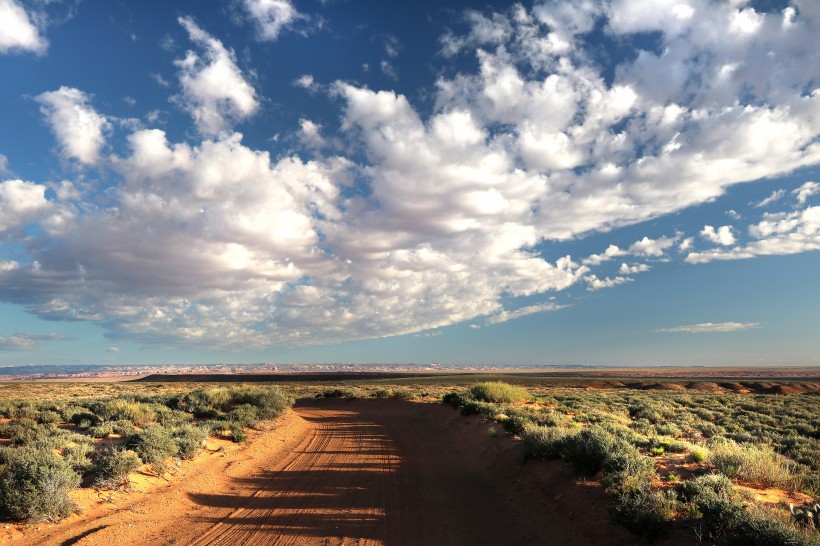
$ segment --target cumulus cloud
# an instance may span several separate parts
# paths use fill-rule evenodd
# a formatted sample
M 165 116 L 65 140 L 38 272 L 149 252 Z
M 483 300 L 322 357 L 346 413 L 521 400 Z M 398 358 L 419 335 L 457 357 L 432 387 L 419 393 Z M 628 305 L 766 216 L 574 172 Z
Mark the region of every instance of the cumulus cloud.
M 321 134 L 321 128 L 322 126 L 310 120 L 302 118 L 299 121 L 300 128 L 299 139 L 307 148 L 322 148 L 327 144 Z
M 4 154 L 0 153 L 0 175 L 8 174 L 10 172 L 9 167 L 8 159 Z
M 242 4 L 256 27 L 259 39 L 263 41 L 276 41 L 282 33 L 304 17 L 300 14 L 289 0 L 243 0 Z
M 45 198 L 46 186 L 16 179 L 0 182 L 0 233 L 21 227 L 30 222 L 42 219 L 51 209 L 51 203 Z
M 721 226 L 716 229 L 712 226 L 706 225 L 700 233 L 701 237 L 708 241 L 724 246 L 730 246 L 737 242 L 730 226 Z
M 630 277 L 617 276 L 613 278 L 607 277 L 603 279 L 598 278 L 595 274 L 591 274 L 583 278 L 588 284 L 588 291 L 595 291 L 616 286 L 624 283 L 633 282 L 633 279 L 629 278 Z
M 16 0 L 0 0 L 0 53 L 8 53 L 18 51 L 29 51 L 39 54 L 44 54 L 48 47 L 48 41 L 41 35 L 30 14 Z
M 636 264 L 630 265 L 624 262 L 620 265 L 619 272 L 623 275 L 627 275 L 632 274 L 649 271 L 651 267 L 647 264 Z
M 457 322 L 519 317 L 527 308 L 507 312 L 501 302 L 582 286 L 594 291 L 629 281 L 648 265 L 623 263 L 617 276 L 596 275 L 589 268 L 623 256 L 663 260 L 675 245 L 693 262 L 817 248 L 817 209 L 771 214 L 750 230 L 751 244 L 737 247 L 730 225 L 714 228 L 705 235 L 727 244 L 707 253 L 691 253 L 692 237 L 645 237 L 624 248 L 614 245 L 577 263 L 568 256 L 550 254 L 550 244 L 642 222 L 716 199 L 734 184 L 772 177 L 820 162 L 820 96 L 815 38 L 820 26 L 817 10 L 801 9 L 789 13 L 760 13 L 743 4 L 646 2 L 565 2 L 466 15 L 467 31 L 448 33 L 440 44 L 445 55 L 474 57 L 476 70 L 443 72 L 423 112 L 402 94 L 339 81 L 331 89 L 341 106 L 341 136 L 303 116 L 299 129 L 304 142 L 344 137 L 350 158 L 314 153 L 310 162 L 298 156 L 276 158 L 247 146 L 231 126 L 255 114 L 259 101 L 229 49 L 186 17 L 179 20 L 199 50 L 178 61 L 182 91 L 177 101 L 191 113 L 204 139 L 197 143 L 170 142 L 162 130 L 136 130 L 111 164 L 123 181 L 109 191 L 110 206 L 85 207 L 52 238 L 18 239 L 30 259 L 0 268 L 0 298 L 22 304 L 44 318 L 100 321 L 114 337 L 134 337 L 145 342 L 250 347 L 320 343 L 429 331 Z M 626 44 L 650 32 L 658 46 L 618 58 L 617 65 L 601 66 L 599 44 L 586 41 L 594 28 L 603 29 L 602 39 Z M 13 227 L 28 221 L 15 203 Z M 316 82 L 304 76 L 295 83 L 310 90 Z
M 250 118 L 257 110 L 259 105 L 254 88 L 247 82 L 237 65 L 234 53 L 225 47 L 222 42 L 201 29 L 191 17 L 181 17 L 177 20 L 186 30 L 191 40 L 203 50 L 204 59 L 191 50 L 187 52 L 185 58 L 174 62 L 178 68 L 182 93 L 176 100 L 191 114 L 199 131 L 206 135 L 214 135 L 228 130 L 233 122 Z
M 745 259 L 767 255 L 785 255 L 817 250 L 820 250 L 820 207 L 811 207 L 801 210 L 792 212 L 770 213 L 764 214 L 764 220 L 749 227 L 749 234 L 757 240 L 741 246 L 737 246 L 726 250 L 718 249 L 702 252 L 692 252 L 687 255 L 686 261 L 690 263 L 704 263 L 716 260 L 728 260 Z
M 85 164 L 93 164 L 98 161 L 101 149 L 105 143 L 105 132 L 110 129 L 110 123 L 106 117 L 98 113 L 89 105 L 90 97 L 85 93 L 75 88 L 63 86 L 57 90 L 43 93 L 36 98 L 41 105 L 41 111 L 50 125 L 61 147 L 61 154 L 67 158 L 74 158 Z
M 691 334 L 702 333 L 723 333 L 739 331 L 760 328 L 760 324 L 756 323 L 742 323 L 736 322 L 714 323 L 709 322 L 669 328 L 663 328 L 656 330 L 659 333 L 687 333 Z

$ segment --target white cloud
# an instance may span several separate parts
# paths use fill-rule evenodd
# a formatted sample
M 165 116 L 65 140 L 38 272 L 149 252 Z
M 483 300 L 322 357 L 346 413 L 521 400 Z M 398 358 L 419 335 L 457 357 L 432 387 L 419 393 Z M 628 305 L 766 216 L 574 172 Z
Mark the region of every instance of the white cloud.
M 659 333 L 687 333 L 691 334 L 702 333 L 723 333 L 739 331 L 760 328 L 760 324 L 756 323 L 740 323 L 736 322 L 714 323 L 709 322 L 670 328 L 663 328 L 656 330 Z
M 100 152 L 105 143 L 105 133 L 111 127 L 107 117 L 98 113 L 88 104 L 90 97 L 83 92 L 75 88 L 63 86 L 57 90 L 40 94 L 37 98 L 41 105 L 41 111 L 49 123 L 61 147 L 61 152 L 64 157 L 76 159 L 85 164 L 93 164 L 98 161 Z
M 302 118 L 299 121 L 300 128 L 299 139 L 307 148 L 323 148 L 327 143 L 321 134 L 321 128 L 322 126 L 310 120 Z
M 585 265 L 592 266 L 599 265 L 614 258 L 629 255 L 635 255 L 645 257 L 660 257 L 664 255 L 666 249 L 674 245 L 678 238 L 675 237 L 663 237 L 656 239 L 652 239 L 646 236 L 632 244 L 626 249 L 622 249 L 615 245 L 610 245 L 603 253 L 591 255 L 581 261 Z
M 187 52 L 185 58 L 175 61 L 179 73 L 182 95 L 177 97 L 178 101 L 192 116 L 200 132 L 206 135 L 214 135 L 229 130 L 231 122 L 244 120 L 252 116 L 257 110 L 259 106 L 254 89 L 245 79 L 237 65 L 234 53 L 223 46 L 222 42 L 205 32 L 190 17 L 180 17 L 178 20 L 188 33 L 190 39 L 204 50 L 204 59 L 191 50 Z
M 626 275 L 649 271 L 651 267 L 647 264 L 637 264 L 629 265 L 626 263 L 622 263 L 619 269 L 619 274 Z
M 637 241 L 630 246 L 627 252 L 629 254 L 648 257 L 659 257 L 664 255 L 665 251 L 676 243 L 677 237 L 663 237 L 656 239 L 652 239 L 644 236 L 641 240 Z
M 300 14 L 289 0 L 243 0 L 242 4 L 256 26 L 259 39 L 265 41 L 276 41 L 279 35 L 305 16 Z
M 588 284 L 588 291 L 596 291 L 605 288 L 609 288 L 632 281 L 634 280 L 628 277 L 618 276 L 613 278 L 607 277 L 603 279 L 598 278 L 596 275 L 592 274 L 583 278 Z
M 4 154 L 0 153 L 0 175 L 4 175 L 10 173 L 9 164 L 8 159 Z
M 796 199 L 800 205 L 804 205 L 808 198 L 815 194 L 820 193 L 820 183 L 815 182 L 811 181 L 806 181 L 801 187 L 797 189 L 792 191 L 792 194 L 796 195 Z
M 757 208 L 762 208 L 767 206 L 781 199 L 785 195 L 785 190 L 780 189 L 773 191 L 770 195 L 759 202 L 754 206 Z
M 35 183 L 18 180 L 7 180 L 0 183 L 0 233 L 23 226 L 29 222 L 42 219 L 51 209 L 51 205 L 45 197 L 46 187 Z
M 540 313 L 554 311 L 566 308 L 569 306 L 553 303 L 545 303 L 524 307 L 511 311 L 503 310 L 487 318 L 486 323 L 488 325 L 500 324 L 520 317 Z
M 300 87 L 309 91 L 314 92 L 319 88 L 318 84 L 315 81 L 313 76 L 309 74 L 304 74 L 298 78 L 293 81 L 293 85 Z
M 742 216 L 741 214 L 734 210 L 728 210 L 727 212 L 726 210 L 726 215 L 735 220 L 739 220 Z
M 690 263 L 704 263 L 716 260 L 730 260 L 751 258 L 756 256 L 773 255 L 785 255 L 811 251 L 820 250 L 820 207 L 810 207 L 803 210 L 786 213 L 767 213 L 762 221 L 749 227 L 749 234 L 757 239 L 744 246 L 740 246 L 725 250 L 715 250 L 703 252 L 691 252 L 685 260 Z
M 720 226 L 717 230 L 712 226 L 706 225 L 700 233 L 701 237 L 711 242 L 724 246 L 730 246 L 735 244 L 736 240 L 731 226 Z
M 38 54 L 44 54 L 48 47 L 48 42 L 41 34 L 24 8 L 14 0 L 0 0 L 0 53 L 8 53 L 16 51 L 31 51 Z
M 56 333 L 35 334 L 33 333 L 16 333 L 8 337 L 0 336 L 0 351 L 20 351 L 37 349 L 43 341 L 57 341 L 67 339 L 63 336 Z
M 645 3 L 573 1 L 467 16 L 468 31 L 443 38 L 444 53 L 474 55 L 478 69 L 440 77 L 425 116 L 402 94 L 339 82 L 333 85 L 333 96 L 342 104 L 340 136 L 304 117 L 296 137 L 344 140 L 351 159 L 315 153 L 313 162 L 295 156 L 272 160 L 268 153 L 251 149 L 229 128 L 258 110 L 258 100 L 230 50 L 186 18 L 179 19 L 200 51 L 177 62 L 183 92 L 178 98 L 207 139 L 197 143 L 171 143 L 162 131 L 135 131 L 129 139 L 131 149 L 111 162 L 123 181 L 109 191 L 105 205 L 89 206 L 66 190 L 64 208 L 82 210 L 50 238 L 17 238 L 31 259 L 0 267 L 0 298 L 24 304 L 45 318 L 101 321 L 114 337 L 134 337 L 144 342 L 250 347 L 318 343 L 430 331 L 458 322 L 518 316 L 524 311 L 504 311 L 502 303 L 516 297 L 542 295 L 580 284 L 594 290 L 632 281 L 626 276 L 649 265 L 627 263 L 620 276 L 600 278 L 589 268 L 623 255 L 662 260 L 673 247 L 690 252 L 693 237 L 645 237 L 622 249 L 615 245 L 578 263 L 548 253 L 551 244 L 642 222 L 716 199 L 734 184 L 772 177 L 820 163 L 820 94 L 816 59 L 817 11 L 802 7 L 791 14 L 760 14 L 717 2 L 649 0 Z M 749 233 L 758 239 L 748 245 L 689 254 L 687 261 L 805 251 L 817 247 L 816 212 L 809 210 L 768 216 Z M 603 71 L 586 33 L 600 24 L 613 39 L 628 45 L 636 32 L 654 33 L 658 47 L 629 56 Z M 731 227 L 713 228 L 714 238 L 728 243 Z M 13 211 L 13 229 L 30 220 Z M 295 83 L 311 90 L 314 79 L 302 76 Z M 48 223 L 58 213 L 42 211 Z
M 616 245 L 609 245 L 607 249 L 603 253 L 590 255 L 581 262 L 585 265 L 598 265 L 613 258 L 626 255 L 627 251 L 621 249 Z

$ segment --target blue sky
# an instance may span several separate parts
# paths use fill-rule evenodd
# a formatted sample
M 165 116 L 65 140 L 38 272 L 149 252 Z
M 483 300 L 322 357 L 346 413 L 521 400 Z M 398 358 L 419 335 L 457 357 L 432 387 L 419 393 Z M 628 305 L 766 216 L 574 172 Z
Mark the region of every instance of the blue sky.
M 813 1 L 615 0 L 512 3 L 247 0 L 155 2 L 0 0 L 0 365 L 76 363 L 349 362 L 374 363 L 676 365 L 817 365 L 820 352 L 820 139 L 820 5 Z

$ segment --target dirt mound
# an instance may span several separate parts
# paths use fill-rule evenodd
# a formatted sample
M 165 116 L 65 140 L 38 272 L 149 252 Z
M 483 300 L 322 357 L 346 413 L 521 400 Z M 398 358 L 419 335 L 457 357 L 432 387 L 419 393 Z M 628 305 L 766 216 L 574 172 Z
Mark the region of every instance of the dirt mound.
M 250 445 L 184 468 L 179 480 L 111 506 L 103 506 L 59 524 L 31 526 L 6 539 L 21 545 L 237 544 L 488 545 L 506 544 L 535 545 L 639 544 L 643 541 L 608 520 L 606 512 L 609 501 L 598 487 L 588 483 L 579 485 L 568 466 L 560 462 L 529 461 L 522 465 L 520 445 L 494 426 L 476 417 L 464 417 L 445 405 L 412 403 L 393 400 L 303 400 L 280 420 L 276 428 L 258 436 Z M 687 537 L 670 538 L 665 544 L 695 543 Z

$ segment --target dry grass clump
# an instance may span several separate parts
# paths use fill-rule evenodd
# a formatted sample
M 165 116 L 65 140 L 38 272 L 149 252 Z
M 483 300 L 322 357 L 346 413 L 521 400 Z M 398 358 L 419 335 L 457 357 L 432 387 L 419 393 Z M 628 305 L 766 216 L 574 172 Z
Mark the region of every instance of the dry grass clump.
M 740 444 L 728 439 L 720 439 L 720 441 L 712 442 L 710 460 L 721 473 L 731 478 L 735 478 L 768 487 L 794 487 L 796 480 L 793 470 L 794 463 L 774 451 L 771 447 L 764 445 Z
M 532 396 L 526 388 L 509 384 L 504 382 L 495 381 L 481 383 L 474 385 L 469 391 L 476 400 L 494 403 L 515 403 L 532 400 Z

